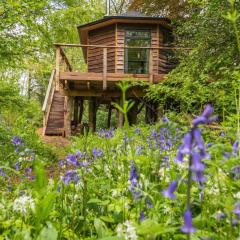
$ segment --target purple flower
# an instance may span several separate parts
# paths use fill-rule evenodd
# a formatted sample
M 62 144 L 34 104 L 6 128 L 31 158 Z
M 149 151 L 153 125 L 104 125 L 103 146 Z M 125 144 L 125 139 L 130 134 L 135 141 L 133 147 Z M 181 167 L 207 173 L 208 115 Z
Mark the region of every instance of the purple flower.
M 132 162 L 130 173 L 129 179 L 130 185 L 128 188 L 131 192 L 135 200 L 137 200 L 141 197 L 141 193 L 140 189 L 139 182 L 138 183 L 139 177 L 137 171 L 137 169 L 133 161 Z
M 13 142 L 11 143 L 15 146 L 23 146 L 24 144 L 23 139 L 17 136 L 14 136 L 11 141 Z
M 217 120 L 217 118 L 215 117 L 211 117 L 212 113 L 213 115 L 214 109 L 209 103 L 205 108 L 202 114 L 197 118 L 192 121 L 193 126 L 194 128 L 201 124 L 206 124 Z
M 136 149 L 136 155 L 138 155 L 138 156 L 142 154 L 142 150 L 144 150 L 144 146 L 140 145 L 142 146 L 137 146 Z
M 153 207 L 151 200 L 148 198 L 146 200 L 146 204 L 147 208 L 152 209 Z
M 141 132 L 142 131 L 138 128 L 137 127 L 134 131 L 135 134 L 140 134 Z
M 236 140 L 233 145 L 233 156 L 237 156 L 238 151 L 239 147 L 239 142 L 240 141 Z
M 203 163 L 201 161 L 201 157 L 199 153 L 198 152 L 194 152 L 192 155 L 192 161 L 191 168 L 190 166 L 191 171 L 196 172 L 201 172 L 203 171 L 205 167 Z
M 184 154 L 190 154 L 192 149 L 192 137 L 191 133 L 187 133 L 184 137 L 183 141 L 183 145 L 181 149 L 181 153 Z
M 21 166 L 21 163 L 20 162 L 16 162 L 14 165 L 15 170 L 19 171 Z
M 4 172 L 2 168 L 0 168 L 0 176 L 8 178 L 8 175 Z
M 176 156 L 175 158 L 175 162 L 179 163 L 183 163 L 184 154 L 181 152 L 181 148 L 184 146 L 180 146 Z
M 99 137 L 108 139 L 113 137 L 114 135 L 114 128 L 110 128 L 112 129 L 106 130 L 102 129 L 98 130 L 98 135 Z
M 201 116 L 206 117 L 204 118 L 208 118 L 213 114 L 214 110 L 214 107 L 213 109 L 212 105 L 208 104 L 205 108 Z
M 233 227 L 236 227 L 238 225 L 239 221 L 238 219 L 232 219 L 232 223 L 231 221 Z
M 77 159 L 75 155 L 72 154 L 68 154 L 66 158 L 67 163 L 69 163 L 71 165 L 78 166 L 79 164 Z
M 233 213 L 237 215 L 239 219 L 240 217 L 240 202 L 238 203 L 236 203 L 234 208 Z
M 92 155 L 95 157 L 102 157 L 103 155 L 103 151 L 100 149 L 93 148 L 92 151 Z
M 163 120 L 164 124 L 165 123 L 171 122 L 170 121 L 165 115 L 162 120 Z
M 220 211 L 218 211 L 216 215 L 216 219 L 219 220 L 225 219 L 227 216 L 226 214 Z
M 165 190 L 162 191 L 164 192 L 162 192 L 165 197 L 168 198 L 173 199 L 177 197 L 175 196 L 174 192 L 176 189 L 178 185 L 178 183 L 175 179 L 174 181 L 170 183 L 169 187 Z
M 72 182 L 76 184 L 77 184 L 80 178 L 78 172 L 75 170 L 68 170 L 63 177 L 61 177 L 62 182 L 66 185 L 68 185 Z
M 201 132 L 200 132 L 199 128 L 195 128 L 194 130 L 193 128 L 193 133 L 194 139 L 196 143 L 199 150 L 204 151 L 205 151 L 205 146 L 203 140 L 201 136 Z
M 181 228 L 181 230 L 183 233 L 187 233 L 188 234 L 196 232 L 196 229 L 193 227 L 192 222 L 192 214 L 190 210 L 187 210 L 184 215 L 184 224 Z
M 206 181 L 206 179 L 203 175 L 203 172 L 201 171 L 197 171 L 199 172 L 194 172 L 194 176 L 193 174 L 192 178 L 194 181 L 202 183 Z
M 145 216 L 144 211 L 141 211 L 140 214 L 140 219 L 139 217 L 140 222 L 144 221 L 145 220 Z

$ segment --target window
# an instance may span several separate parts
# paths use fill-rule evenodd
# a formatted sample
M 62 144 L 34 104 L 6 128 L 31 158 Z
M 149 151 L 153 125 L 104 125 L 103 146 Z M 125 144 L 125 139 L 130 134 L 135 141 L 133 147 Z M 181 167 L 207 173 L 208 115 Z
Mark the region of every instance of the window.
M 125 51 L 125 63 L 124 65 L 125 73 L 141 74 L 145 74 L 148 73 L 149 61 L 149 49 L 136 49 L 126 48 Z M 125 33 L 125 46 L 128 47 L 150 47 L 151 45 L 151 31 L 147 30 L 127 30 Z

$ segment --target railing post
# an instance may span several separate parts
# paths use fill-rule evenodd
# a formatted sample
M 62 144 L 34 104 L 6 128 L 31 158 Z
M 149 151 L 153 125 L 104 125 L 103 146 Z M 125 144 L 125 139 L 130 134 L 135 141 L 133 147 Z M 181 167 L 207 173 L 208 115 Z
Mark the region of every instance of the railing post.
M 107 48 L 103 48 L 103 90 L 106 90 L 107 88 Z
M 149 52 L 149 81 L 152 85 L 153 83 L 153 51 L 150 47 Z
M 55 69 L 56 67 L 55 81 L 56 91 L 59 91 L 59 85 L 60 69 L 60 58 L 61 54 L 60 52 L 61 50 L 59 46 L 57 46 L 56 49 L 56 65 Z

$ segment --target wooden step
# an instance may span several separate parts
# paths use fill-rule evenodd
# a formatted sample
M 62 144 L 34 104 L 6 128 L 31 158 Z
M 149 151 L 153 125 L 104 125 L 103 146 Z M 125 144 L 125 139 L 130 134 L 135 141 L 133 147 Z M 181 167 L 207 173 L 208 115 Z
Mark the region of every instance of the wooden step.
M 46 128 L 45 134 L 48 135 L 63 135 L 64 131 L 64 96 L 60 95 L 59 92 L 55 91 L 53 97 L 52 103 L 51 104 L 50 111 Z

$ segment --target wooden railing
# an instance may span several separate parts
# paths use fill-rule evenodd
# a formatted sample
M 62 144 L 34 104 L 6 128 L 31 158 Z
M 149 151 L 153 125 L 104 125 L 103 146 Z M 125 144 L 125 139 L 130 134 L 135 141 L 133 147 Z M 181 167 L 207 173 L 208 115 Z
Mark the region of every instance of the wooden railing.
M 56 71 L 54 69 L 51 74 L 51 75 L 48 86 L 45 97 L 44 102 L 42 107 L 42 111 L 44 116 L 43 117 L 43 135 L 45 135 L 46 128 L 49 116 L 51 105 L 53 98 L 55 87 L 55 82 L 54 80 Z
M 129 46 L 97 45 L 72 44 L 63 44 L 57 43 L 53 45 L 55 45 L 56 49 L 56 79 L 59 79 L 60 72 L 73 71 L 77 72 L 80 70 L 75 68 L 74 64 L 70 63 L 69 59 L 67 56 L 68 54 L 63 50 L 73 48 L 79 48 L 84 51 L 90 49 L 102 49 L 102 59 L 100 64 L 103 81 L 103 90 L 106 90 L 107 86 L 107 82 L 108 64 L 108 49 L 115 49 L 115 55 L 117 49 L 144 49 L 149 50 L 149 67 L 148 65 L 149 82 L 153 84 L 154 66 L 153 61 L 157 61 L 164 65 L 167 65 L 170 69 L 172 64 L 168 65 L 168 60 L 163 58 L 159 60 L 159 52 L 162 50 L 169 51 L 183 49 L 183 48 L 172 47 L 167 46 L 155 47 L 133 47 Z M 56 89 L 59 90 L 59 82 L 60 81 L 56 80 Z M 67 81 L 63 88 L 68 88 Z M 88 56 L 85 56 L 85 58 L 88 62 Z M 77 54 L 75 50 L 72 55 Z M 190 48 L 184 48 L 186 50 L 190 50 Z M 83 54 L 81 54 L 82 59 L 83 61 Z M 89 64 L 86 61 L 85 64 Z

